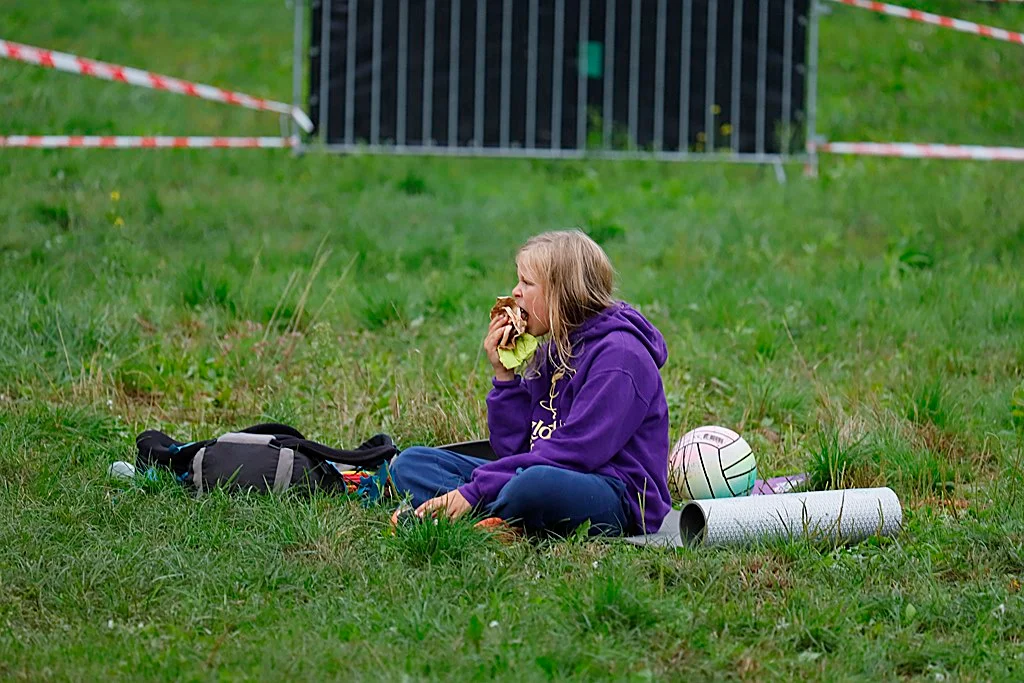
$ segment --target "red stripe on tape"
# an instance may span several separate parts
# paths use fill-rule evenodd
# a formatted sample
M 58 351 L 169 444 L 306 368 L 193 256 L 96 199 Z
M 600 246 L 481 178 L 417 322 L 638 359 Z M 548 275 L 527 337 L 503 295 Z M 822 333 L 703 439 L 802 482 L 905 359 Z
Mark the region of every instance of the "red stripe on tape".
M 94 65 L 90 61 L 80 57 L 76 57 L 76 63 L 79 67 L 80 71 L 83 75 L 88 75 L 95 76 L 96 74 L 94 69 Z

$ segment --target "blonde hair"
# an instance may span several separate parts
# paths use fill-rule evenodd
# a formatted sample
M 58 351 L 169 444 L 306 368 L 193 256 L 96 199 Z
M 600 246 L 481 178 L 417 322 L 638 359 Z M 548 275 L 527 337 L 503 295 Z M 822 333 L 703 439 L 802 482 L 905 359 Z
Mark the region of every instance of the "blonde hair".
M 613 305 L 614 269 L 602 248 L 580 229 L 544 232 L 531 238 L 519 249 L 516 258 L 517 266 L 528 274 L 542 287 L 549 314 L 550 339 L 548 354 L 560 369 L 569 370 L 574 351 L 569 337 L 571 332 L 589 318 Z

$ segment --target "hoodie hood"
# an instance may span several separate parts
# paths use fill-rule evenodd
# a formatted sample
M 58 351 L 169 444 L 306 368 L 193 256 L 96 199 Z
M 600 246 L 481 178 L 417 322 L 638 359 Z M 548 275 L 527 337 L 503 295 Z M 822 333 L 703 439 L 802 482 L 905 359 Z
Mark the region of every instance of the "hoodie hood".
M 629 333 L 643 343 L 658 368 L 663 367 L 668 357 L 667 347 L 663 336 L 641 313 L 625 302 L 617 302 L 610 307 L 586 320 L 577 328 L 570 333 L 570 340 L 575 348 L 578 343 L 586 344 L 588 340 L 602 338 L 613 332 L 619 331 Z

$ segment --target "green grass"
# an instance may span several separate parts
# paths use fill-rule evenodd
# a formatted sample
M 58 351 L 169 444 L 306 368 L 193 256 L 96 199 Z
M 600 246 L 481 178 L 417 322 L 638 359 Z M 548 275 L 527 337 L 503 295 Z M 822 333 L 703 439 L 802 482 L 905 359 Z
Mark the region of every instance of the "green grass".
M 1019 165 L 825 158 L 817 181 L 794 168 L 781 186 L 770 169 L 635 163 L 398 159 L 236 151 L 6 151 L 0 155 L 0 677 L 16 679 L 517 679 L 1015 679 L 1023 674 L 1020 581 L 1024 566 L 1024 171 Z M 350 447 L 383 429 L 403 447 L 482 437 L 489 376 L 479 348 L 491 300 L 514 282 L 513 251 L 530 233 L 579 224 L 604 244 L 618 270 L 620 291 L 666 333 L 671 358 L 663 371 L 674 437 L 702 423 L 729 425 L 749 438 L 764 475 L 809 470 L 818 486 L 891 485 L 905 503 L 906 531 L 896 540 L 835 549 L 794 542 L 750 549 L 657 551 L 604 542 L 494 543 L 461 523 L 386 533 L 388 513 L 341 498 L 191 497 L 169 480 L 128 487 L 106 480 L 107 464 L 131 456 L 135 433 L 157 427 L 184 438 L 201 437 L 262 420 L 286 420 L 325 442 Z M 1017 47 L 835 6 L 822 25 L 819 130 L 835 140 L 900 140 L 1022 145 L 1024 51 Z M 279 2 L 163 3 L 43 0 L 5 8 L 2 36 L 286 100 L 290 90 L 290 12 Z M 272 116 L 0 62 L 0 130 L 12 133 L 277 134 Z M 1020 8 L 939 2 L 914 5 L 1020 31 Z

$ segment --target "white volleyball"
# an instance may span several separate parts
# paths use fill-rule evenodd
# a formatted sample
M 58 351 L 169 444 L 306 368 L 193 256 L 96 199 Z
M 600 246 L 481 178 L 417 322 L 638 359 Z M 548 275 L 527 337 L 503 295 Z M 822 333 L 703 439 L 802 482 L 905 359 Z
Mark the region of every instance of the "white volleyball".
M 735 431 L 721 426 L 709 425 L 690 430 L 678 441 L 669 457 L 669 482 L 671 495 L 677 500 L 691 499 L 695 500 L 747 496 L 755 485 L 757 474 L 756 459 L 749 444 Z

